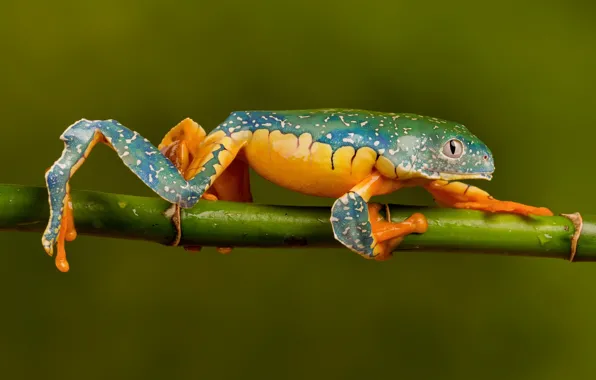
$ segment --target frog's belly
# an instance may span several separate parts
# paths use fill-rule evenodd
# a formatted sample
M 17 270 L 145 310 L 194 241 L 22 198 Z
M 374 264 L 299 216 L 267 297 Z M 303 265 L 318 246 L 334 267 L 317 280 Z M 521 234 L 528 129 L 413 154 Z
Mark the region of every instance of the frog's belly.
M 356 151 L 351 147 L 342 147 L 333 152 L 330 145 L 312 141 L 311 135 L 307 133 L 297 136 L 293 134 L 283 134 L 279 131 L 257 130 L 243 150 L 249 164 L 259 175 L 280 186 L 306 194 L 325 197 L 339 197 L 345 193 L 368 176 L 371 172 L 376 159 L 376 154 L 371 148 L 362 148 Z

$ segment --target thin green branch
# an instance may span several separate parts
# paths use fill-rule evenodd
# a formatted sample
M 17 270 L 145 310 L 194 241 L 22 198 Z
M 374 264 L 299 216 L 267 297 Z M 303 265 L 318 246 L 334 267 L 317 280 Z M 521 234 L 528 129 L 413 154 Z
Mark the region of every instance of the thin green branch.
M 428 233 L 407 236 L 398 250 L 435 251 L 452 251 L 474 253 L 488 253 L 569 259 L 572 234 L 575 230 L 572 222 L 563 216 L 525 218 L 515 215 L 482 213 L 477 211 L 391 205 L 392 221 L 401 221 L 418 210 L 428 217 L 429 227 Z M 202 201 L 193 208 L 182 211 L 182 245 L 253 247 L 342 247 L 333 237 L 329 219 L 329 209 L 324 207 L 297 207 Z M 175 231 L 171 222 L 163 213 L 171 205 L 160 198 L 153 198 L 75 190 L 72 196 L 76 226 L 79 234 L 151 241 L 167 244 L 174 239 Z M 48 216 L 47 193 L 45 188 L 13 185 L 0 185 L 0 230 L 43 232 Z M 584 224 L 574 261 L 596 261 L 596 216 L 583 216 Z

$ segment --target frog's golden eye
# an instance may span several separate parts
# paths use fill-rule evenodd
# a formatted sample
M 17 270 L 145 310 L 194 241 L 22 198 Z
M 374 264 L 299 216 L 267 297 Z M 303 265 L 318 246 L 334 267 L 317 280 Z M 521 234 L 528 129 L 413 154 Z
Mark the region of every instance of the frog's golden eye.
M 445 156 L 456 159 L 460 157 L 463 153 L 463 146 L 462 142 L 456 139 L 451 139 L 443 146 L 443 150 L 442 151 Z

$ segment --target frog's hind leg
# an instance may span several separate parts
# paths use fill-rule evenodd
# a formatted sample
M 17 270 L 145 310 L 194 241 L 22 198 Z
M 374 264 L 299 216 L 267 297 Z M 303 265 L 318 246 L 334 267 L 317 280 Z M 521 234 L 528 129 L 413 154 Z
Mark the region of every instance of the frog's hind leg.
M 62 135 L 61 139 L 66 143 L 61 156 L 47 171 L 45 177 L 49 195 L 50 211 L 50 216 L 48 224 L 42 238 L 42 244 L 47 253 L 52 255 L 54 245 L 58 242 L 58 254 L 56 258 L 57 267 L 62 271 L 68 271 L 68 264 L 65 257 L 64 240 L 72 240 L 76 235 L 72 218 L 72 207 L 70 203 L 69 187 L 68 180 L 83 163 L 93 147 L 99 142 L 106 143 L 114 149 L 125 164 L 146 184 L 155 192 L 163 198 L 172 203 L 193 204 L 200 196 L 181 175 L 176 166 L 146 139 L 113 120 L 99 121 L 89 121 L 83 119 L 70 126 Z
M 337 199 L 332 208 L 331 222 L 335 238 L 347 247 L 368 259 L 384 260 L 390 257 L 392 250 L 396 248 L 406 235 L 413 233 L 424 233 L 427 229 L 426 218 L 421 214 L 417 213 L 402 222 L 390 222 L 389 209 L 385 206 L 385 218 L 381 213 L 383 206 L 374 203 L 369 206 L 368 202 L 372 196 L 390 193 L 404 186 L 398 181 L 384 177 L 378 173 L 374 173 L 341 197 Z

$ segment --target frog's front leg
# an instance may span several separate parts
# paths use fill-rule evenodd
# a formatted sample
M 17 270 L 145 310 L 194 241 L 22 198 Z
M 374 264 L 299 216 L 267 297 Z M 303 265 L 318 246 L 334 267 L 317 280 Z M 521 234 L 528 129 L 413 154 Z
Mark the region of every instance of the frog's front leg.
M 348 192 L 336 200 L 332 208 L 331 221 L 335 238 L 347 247 L 366 258 L 380 260 L 387 259 L 406 235 L 413 233 L 425 233 L 428 227 L 426 219 L 422 214 L 416 213 L 409 218 L 402 222 L 390 222 L 390 217 L 388 207 L 384 206 L 386 218 L 382 216 L 380 212 L 384 207 L 379 204 L 367 204 L 372 196 L 386 194 L 408 185 L 403 182 L 385 177 L 375 172 L 368 177 Z
M 523 215 L 536 215 L 551 216 L 554 214 L 547 208 L 530 206 L 515 202 L 497 200 L 485 191 L 473 186 L 457 181 L 451 182 L 440 180 L 430 181 L 423 185 L 425 189 L 431 193 L 439 205 L 456 208 L 470 209 L 494 212 L 512 213 Z

